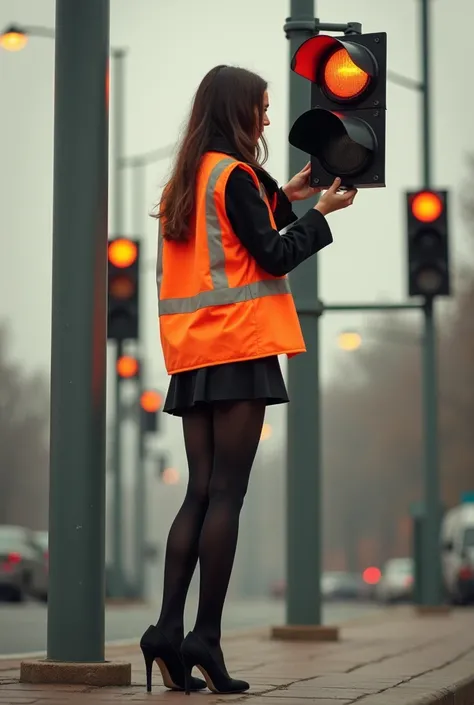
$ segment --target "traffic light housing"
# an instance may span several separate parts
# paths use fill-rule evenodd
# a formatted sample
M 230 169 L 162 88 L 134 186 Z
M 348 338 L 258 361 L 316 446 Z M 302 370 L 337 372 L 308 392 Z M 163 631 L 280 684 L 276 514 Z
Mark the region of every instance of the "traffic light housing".
M 426 189 L 405 194 L 407 226 L 408 252 L 408 290 L 409 296 L 420 296 L 431 298 L 438 296 L 450 296 L 448 217 L 448 192 L 444 191 Z
M 140 408 L 142 431 L 145 433 L 153 433 L 159 431 L 159 413 L 162 407 L 163 399 L 161 393 L 155 390 L 144 390 L 140 397 Z
M 291 68 L 295 73 L 311 82 L 311 109 L 299 116 L 290 130 L 289 139 L 290 144 L 308 154 L 311 159 L 311 186 L 326 188 L 330 186 L 336 177 L 341 177 L 341 187 L 385 187 L 386 99 L 387 67 L 387 33 L 345 35 L 341 37 L 317 35 L 303 42 L 293 56 Z
M 108 339 L 117 341 L 136 340 L 139 335 L 139 280 L 140 246 L 139 241 L 126 238 L 117 238 L 108 242 Z

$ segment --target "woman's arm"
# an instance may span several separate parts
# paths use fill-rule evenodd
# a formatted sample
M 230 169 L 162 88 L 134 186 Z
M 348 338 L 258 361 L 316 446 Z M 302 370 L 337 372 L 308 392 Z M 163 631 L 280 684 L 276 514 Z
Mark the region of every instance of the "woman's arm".
M 282 276 L 291 271 L 302 262 L 332 242 L 332 234 L 324 216 L 314 209 L 310 209 L 304 216 L 300 218 L 282 235 L 271 225 L 267 207 L 249 173 L 237 167 L 231 174 L 226 185 L 226 211 L 236 236 L 263 269 L 274 276 Z
M 290 224 L 298 220 L 296 215 L 292 209 L 292 205 L 282 188 L 279 188 L 275 195 L 275 205 L 273 208 L 273 214 L 277 228 L 279 231 L 285 228 Z

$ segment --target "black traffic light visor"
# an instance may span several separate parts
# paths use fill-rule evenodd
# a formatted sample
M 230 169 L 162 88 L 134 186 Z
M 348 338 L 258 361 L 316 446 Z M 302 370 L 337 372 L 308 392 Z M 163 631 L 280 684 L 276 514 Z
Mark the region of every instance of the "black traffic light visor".
M 344 102 L 357 98 L 369 88 L 372 79 L 377 73 L 377 64 L 371 52 L 365 47 L 348 40 L 339 39 L 326 35 L 318 35 L 307 40 L 296 50 L 291 63 L 291 69 L 297 74 L 318 85 L 335 99 Z M 353 72 L 348 71 L 348 67 L 339 67 L 340 74 L 338 78 L 347 80 L 348 84 L 353 83 L 355 89 L 354 94 L 338 95 L 331 90 L 325 79 L 325 67 L 338 52 L 341 53 L 341 58 L 346 57 L 353 70 L 360 69 L 360 79 L 365 75 L 366 82 L 354 81 Z M 358 82 L 360 90 L 355 90 Z M 344 49 L 344 53 L 339 51 Z
M 304 113 L 296 120 L 289 134 L 289 140 L 290 144 L 308 154 L 317 158 L 328 173 L 338 176 L 355 176 L 368 166 L 377 148 L 377 143 L 375 135 L 371 128 L 365 121 L 358 118 L 350 117 L 326 110 L 315 108 Z

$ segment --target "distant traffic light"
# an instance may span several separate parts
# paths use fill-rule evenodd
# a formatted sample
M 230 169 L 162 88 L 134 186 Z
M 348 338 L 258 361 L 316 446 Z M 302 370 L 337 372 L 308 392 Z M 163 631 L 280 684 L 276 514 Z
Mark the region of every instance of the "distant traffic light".
M 408 248 L 408 290 L 409 296 L 422 296 L 426 297 L 445 296 L 450 295 L 449 248 L 448 223 L 448 191 L 423 190 L 405 193 L 406 207 Z
M 109 240 L 108 249 L 108 339 L 121 341 L 137 339 L 139 334 L 139 263 L 140 245 L 138 241 L 124 238 Z
M 116 365 L 116 369 L 118 377 L 122 379 L 135 379 L 139 377 L 140 369 L 139 361 L 134 357 L 125 355 L 120 357 L 117 361 Z
M 312 82 L 311 89 L 311 109 L 298 117 L 290 131 L 289 140 L 292 145 L 311 156 L 311 182 L 313 186 L 329 187 L 336 176 L 342 178 L 342 186 L 368 187 L 385 186 L 385 156 L 387 53 L 386 33 L 353 34 L 338 38 L 325 35 L 317 35 L 306 40 L 297 50 L 292 61 L 291 68 L 295 73 Z
M 157 390 L 145 390 L 141 395 L 140 399 L 141 415 L 142 431 L 146 433 L 152 433 L 159 430 L 158 417 L 163 401 L 162 395 Z

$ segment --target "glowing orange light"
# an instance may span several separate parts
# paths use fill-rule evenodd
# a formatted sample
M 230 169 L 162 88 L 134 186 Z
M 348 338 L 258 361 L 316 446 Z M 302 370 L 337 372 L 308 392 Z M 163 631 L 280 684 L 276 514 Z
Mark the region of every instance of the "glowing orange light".
M 162 476 L 162 483 L 169 485 L 174 485 L 179 483 L 179 477 L 180 479 L 179 471 L 173 467 L 169 467 L 164 470 Z
M 139 368 L 139 364 L 137 359 L 133 357 L 129 356 L 121 356 L 117 361 L 116 367 L 118 375 L 122 378 L 130 379 L 134 377 L 138 374 Z
M 353 62 L 348 52 L 345 48 L 340 48 L 332 54 L 326 63 L 324 69 L 324 84 L 333 96 L 346 100 L 356 97 L 364 91 L 370 82 L 370 76 Z
M 369 585 L 373 585 L 377 584 L 380 580 L 381 576 L 381 572 L 379 568 L 371 566 L 365 569 L 362 576 L 365 583 Z
M 419 193 L 413 198 L 411 207 L 414 217 L 418 220 L 425 223 L 431 223 L 438 219 L 443 210 L 443 206 L 442 201 L 436 193 L 424 191 Z
M 116 277 L 109 282 L 109 291 L 112 296 L 117 299 L 122 299 L 122 300 L 131 298 L 135 291 L 135 285 L 131 279 L 125 276 L 119 276 L 121 277 Z
M 162 397 L 160 393 L 156 391 L 152 390 L 148 390 L 143 392 L 140 398 L 140 404 L 144 411 L 152 413 L 157 411 L 161 408 L 162 402 Z
M 262 429 L 260 439 L 262 441 L 264 441 L 270 438 L 272 434 L 272 426 L 268 423 L 264 423 Z
M 109 261 L 115 266 L 119 268 L 125 268 L 131 266 L 136 261 L 138 253 L 137 245 L 133 242 L 124 238 L 120 238 L 110 242 L 108 248 L 108 253 Z
M 5 50 L 13 52 L 22 50 L 26 46 L 28 39 L 26 33 L 20 31 L 14 30 L 10 30 L 0 35 L 0 46 Z

